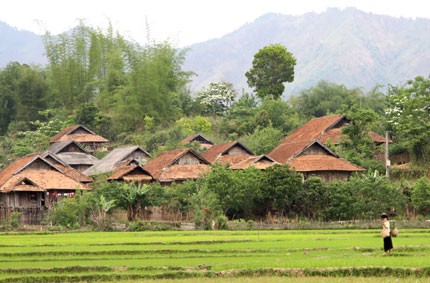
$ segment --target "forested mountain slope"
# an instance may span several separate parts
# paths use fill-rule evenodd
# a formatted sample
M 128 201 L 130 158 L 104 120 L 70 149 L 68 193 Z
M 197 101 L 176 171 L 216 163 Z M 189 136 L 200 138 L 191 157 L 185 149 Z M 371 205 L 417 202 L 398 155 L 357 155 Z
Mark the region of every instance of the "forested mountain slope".
M 24 64 L 46 64 L 47 60 L 44 54 L 44 47 L 41 37 L 29 31 L 19 30 L 8 25 L 0 21 L 0 68 L 2 68 L 10 62 L 15 61 Z
M 364 87 L 367 91 L 377 84 L 399 84 L 418 75 L 428 76 L 430 72 L 430 20 L 398 18 L 371 14 L 352 8 L 341 10 L 334 8 L 320 14 L 310 13 L 300 16 L 290 16 L 278 14 L 267 14 L 231 33 L 219 38 L 190 46 L 184 68 L 193 71 L 199 75 L 195 77 L 191 88 L 199 90 L 210 82 L 224 80 L 232 83 L 238 89 L 247 88 L 245 73 L 251 66 L 254 54 L 261 48 L 269 44 L 280 43 L 286 46 L 297 59 L 295 80 L 285 88 L 287 93 L 295 92 L 312 86 L 321 80 L 344 84 L 349 87 Z

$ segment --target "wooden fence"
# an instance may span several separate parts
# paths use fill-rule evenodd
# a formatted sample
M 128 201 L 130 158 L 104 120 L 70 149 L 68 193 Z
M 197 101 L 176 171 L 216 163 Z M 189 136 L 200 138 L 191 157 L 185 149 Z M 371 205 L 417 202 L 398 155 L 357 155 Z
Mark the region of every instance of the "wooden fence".
M 0 210 L 0 222 L 4 222 L 11 221 L 11 216 L 12 218 L 13 213 L 19 213 L 19 223 L 21 224 L 32 225 L 40 225 L 45 214 L 45 209 L 41 208 L 7 208 L 1 207 Z

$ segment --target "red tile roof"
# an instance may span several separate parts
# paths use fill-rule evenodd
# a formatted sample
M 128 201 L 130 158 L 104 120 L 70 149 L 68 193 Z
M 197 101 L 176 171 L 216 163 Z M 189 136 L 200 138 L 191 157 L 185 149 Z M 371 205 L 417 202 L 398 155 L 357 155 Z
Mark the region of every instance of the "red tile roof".
M 378 133 L 372 132 L 374 131 L 370 131 L 368 132 L 373 142 L 378 143 L 385 143 L 385 137 L 377 134 Z M 390 143 L 393 141 L 389 139 L 388 142 Z
M 250 156 L 244 160 L 235 164 L 231 165 L 230 169 L 235 169 L 242 170 L 246 169 L 252 166 L 258 169 L 262 169 L 263 170 L 269 167 L 279 163 L 274 160 L 268 156 L 264 155 L 260 155 L 262 156 Z
M 109 180 L 119 180 L 124 179 L 138 181 L 149 181 L 154 180 L 152 176 L 148 171 L 144 169 L 139 165 L 135 164 L 130 164 L 132 165 L 127 165 L 119 167 L 118 167 L 108 179 Z
M 197 179 L 203 175 L 211 170 L 210 166 L 206 164 L 184 164 L 182 165 L 175 165 L 165 168 L 161 173 L 159 177 L 159 181 L 164 182 L 169 182 L 186 180 L 190 180 Z
M 289 160 L 294 157 L 297 153 L 301 152 L 305 148 L 312 142 L 309 141 L 300 141 L 302 142 L 282 143 L 280 144 L 271 151 L 268 155 L 270 157 L 278 162 L 282 164 L 284 164 Z
M 298 128 L 285 138 L 281 143 L 305 142 L 309 142 L 313 140 L 319 139 L 322 134 L 328 130 L 334 127 L 338 124 L 343 120 L 347 121 L 346 120 L 345 115 L 334 114 L 334 115 L 325 116 L 313 119 L 307 122 Z
M 340 128 L 334 128 L 327 131 L 321 136 L 319 140 L 325 144 L 330 141 L 331 143 L 336 145 L 342 143 L 345 138 L 346 138 L 342 133 L 342 129 Z M 385 143 L 385 137 L 380 135 L 372 131 L 369 131 L 368 133 L 371 139 L 374 143 Z M 389 142 L 393 142 L 390 139 Z
M 149 172 L 155 179 L 159 180 L 180 178 L 181 180 L 187 176 L 194 178 L 193 176 L 200 174 L 198 173 L 210 169 L 209 162 L 191 149 L 178 149 L 164 152 L 146 164 L 143 168 Z M 176 164 L 174 163 L 187 154 L 192 154 L 198 159 L 200 164 Z M 177 177 L 173 176 L 178 173 Z
M 328 155 L 316 154 L 315 155 L 309 154 L 303 154 L 287 162 L 288 165 L 293 168 L 298 172 L 326 171 L 348 171 L 352 172 L 357 171 L 365 171 L 365 169 L 361 167 L 347 161 L 343 159 Z
M 237 141 L 221 144 L 216 144 L 214 145 L 201 155 L 205 158 L 205 159 L 212 163 L 219 160 L 220 162 L 224 162 L 222 158 L 219 157 L 223 157 L 228 162 L 230 162 L 235 159 L 227 156 L 226 158 L 222 155 L 225 154 L 232 148 L 236 146 L 240 147 L 245 151 L 249 153 L 249 155 L 255 155 L 251 150 L 246 147 L 241 143 Z M 242 161 L 244 157 L 238 157 L 238 161 Z M 243 155 L 241 156 L 245 156 L 247 155 Z
M 212 142 L 200 134 L 195 134 L 197 135 L 192 135 L 185 138 L 181 141 L 181 144 L 192 143 L 190 142 L 196 141 L 196 140 L 200 142 L 201 143 L 209 144 L 213 145 L 213 142 Z M 200 141 L 198 140 L 203 140 Z
M 17 160 L 0 172 L 0 192 L 8 192 L 14 190 L 15 186 L 20 186 L 17 189 L 21 190 L 25 188 L 31 188 L 28 186 L 21 186 L 29 184 L 22 184 L 22 180 L 27 180 L 33 184 L 31 191 L 34 191 L 36 186 L 44 190 L 51 190 L 55 189 L 62 190 L 66 190 L 87 189 L 84 185 L 67 175 L 60 169 L 56 167 L 35 153 L 21 158 Z M 30 165 L 37 161 L 44 163 L 44 166 L 39 168 L 34 168 Z
M 53 137 L 50 140 L 51 143 L 62 141 L 75 141 L 81 143 L 104 143 L 108 142 L 108 140 L 96 134 L 82 125 L 75 125 L 67 127 L 58 133 Z M 82 131 L 86 133 L 74 133 L 78 130 Z

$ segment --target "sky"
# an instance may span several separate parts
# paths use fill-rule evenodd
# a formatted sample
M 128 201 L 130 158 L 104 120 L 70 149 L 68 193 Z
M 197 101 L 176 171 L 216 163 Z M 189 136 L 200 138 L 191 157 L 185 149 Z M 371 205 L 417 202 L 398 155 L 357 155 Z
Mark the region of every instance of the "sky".
M 69 30 L 78 24 L 79 20 L 83 20 L 87 24 L 97 28 L 106 29 L 110 22 L 115 30 L 127 38 L 145 44 L 148 38 L 157 41 L 167 40 L 178 48 L 220 37 L 225 35 L 269 12 L 290 15 L 301 15 L 308 12 L 320 13 L 331 7 L 343 9 L 347 7 L 354 7 L 366 12 L 397 17 L 414 18 L 430 18 L 430 11 L 427 0 L 279 0 L 150 0 L 75 0 L 71 1 L 57 0 L 2 0 L 0 7 L 0 20 L 20 30 L 27 30 L 39 34 L 43 34 L 47 31 L 56 34 Z

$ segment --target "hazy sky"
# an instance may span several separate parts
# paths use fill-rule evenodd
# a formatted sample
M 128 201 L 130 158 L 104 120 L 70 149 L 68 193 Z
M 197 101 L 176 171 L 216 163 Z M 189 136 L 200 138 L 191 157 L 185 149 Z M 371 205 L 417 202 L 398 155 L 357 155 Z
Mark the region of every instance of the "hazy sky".
M 368 12 L 399 17 L 415 18 L 417 17 L 430 18 L 430 11 L 427 0 L 279 0 L 144 0 L 75 0 L 71 1 L 57 0 L 2 0 L 0 6 L 0 20 L 14 27 L 31 31 L 42 35 L 46 29 L 55 34 L 60 33 L 73 27 L 82 19 L 89 25 L 105 29 L 110 21 L 115 29 L 125 36 L 142 43 L 147 40 L 146 27 L 150 27 L 150 38 L 157 40 L 168 40 L 177 47 L 183 46 L 219 37 L 231 32 L 245 24 L 253 21 L 261 15 L 270 12 L 292 15 L 299 15 L 309 12 L 324 12 L 328 6 L 341 8 L 352 7 Z

